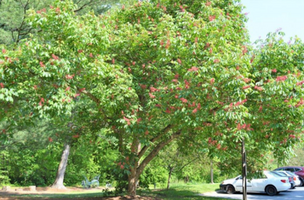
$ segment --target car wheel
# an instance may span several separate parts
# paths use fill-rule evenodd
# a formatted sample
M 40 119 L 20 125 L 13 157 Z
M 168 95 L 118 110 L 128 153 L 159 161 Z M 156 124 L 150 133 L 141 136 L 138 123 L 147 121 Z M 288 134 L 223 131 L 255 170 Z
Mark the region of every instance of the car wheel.
M 235 193 L 235 189 L 233 185 L 228 185 L 226 189 L 226 193 L 228 194 L 232 194 Z
M 267 186 L 265 190 L 266 193 L 270 196 L 276 195 L 277 194 L 277 190 L 276 187 L 272 186 Z

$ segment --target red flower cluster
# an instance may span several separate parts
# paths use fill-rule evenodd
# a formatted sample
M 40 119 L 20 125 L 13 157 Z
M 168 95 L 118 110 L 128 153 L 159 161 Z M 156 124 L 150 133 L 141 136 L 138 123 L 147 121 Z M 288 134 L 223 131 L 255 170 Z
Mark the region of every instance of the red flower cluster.
M 187 70 L 190 72 L 194 71 L 198 71 L 199 69 L 199 68 L 192 66 L 194 67 L 192 67 L 189 69 Z
M 259 91 L 262 91 L 264 89 L 262 87 L 256 86 L 253 88 Z
M 278 76 L 276 79 L 277 82 L 281 81 L 285 81 L 287 78 L 287 76 Z
M 183 98 L 180 98 L 180 99 L 183 103 L 187 103 L 187 99 Z
M 252 125 L 250 124 L 242 124 L 244 125 L 238 124 L 237 127 L 238 130 L 242 130 L 243 129 L 249 131 L 253 129 L 249 127 Z
M 294 106 L 297 107 L 298 107 L 304 104 L 304 101 L 302 97 L 301 100 Z
M 240 101 L 235 104 L 235 106 L 243 105 L 246 101 L 247 103 L 247 99 L 242 100 L 244 101 Z
M 303 84 L 304 82 L 304 81 L 301 81 L 295 84 L 298 85 L 298 86 Z
M 211 15 L 210 17 L 209 15 L 209 20 L 210 22 L 214 20 L 216 17 L 215 15 Z

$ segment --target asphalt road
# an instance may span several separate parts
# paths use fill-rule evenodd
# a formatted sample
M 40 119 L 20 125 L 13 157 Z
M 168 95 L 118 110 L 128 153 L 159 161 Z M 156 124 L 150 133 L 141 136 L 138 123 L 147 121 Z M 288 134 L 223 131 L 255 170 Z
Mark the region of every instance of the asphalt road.
M 290 190 L 285 192 L 281 192 L 277 195 L 273 196 L 269 196 L 266 194 L 248 194 L 247 196 L 247 200 L 304 200 L 304 187 L 297 187 L 294 189 L 290 189 Z M 229 194 L 213 192 L 211 193 L 205 193 L 200 195 L 203 196 L 207 196 L 223 198 L 232 199 L 243 199 L 243 194 Z

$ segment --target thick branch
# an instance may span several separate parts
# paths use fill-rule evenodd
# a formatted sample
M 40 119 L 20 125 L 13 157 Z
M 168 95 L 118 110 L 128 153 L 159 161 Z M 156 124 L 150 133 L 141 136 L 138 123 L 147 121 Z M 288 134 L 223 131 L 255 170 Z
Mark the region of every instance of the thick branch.
M 90 1 L 84 4 L 80 7 L 77 9 L 73 11 L 76 12 L 77 12 L 81 10 L 85 7 L 89 5 L 94 1 L 92 0 L 90 0 Z
M 105 118 L 109 119 L 101 107 L 100 103 L 101 105 L 101 103 L 99 99 L 94 96 L 94 95 L 87 91 L 82 91 L 82 93 L 86 95 L 97 104 L 98 109 L 101 114 L 104 115 Z
M 137 172 L 136 174 L 139 178 L 139 176 L 143 171 L 146 166 L 159 152 L 162 148 L 171 142 L 176 138 L 180 136 L 181 135 L 181 131 L 179 131 L 171 135 L 168 139 L 161 142 L 152 150 L 149 154 L 141 163 L 137 169 Z
M 167 133 L 173 128 L 173 125 L 169 125 L 163 129 L 160 134 L 150 140 L 150 142 L 154 143 L 154 142 L 158 140 Z M 148 146 L 144 146 L 139 153 L 138 156 L 140 158 L 142 157 L 149 147 Z

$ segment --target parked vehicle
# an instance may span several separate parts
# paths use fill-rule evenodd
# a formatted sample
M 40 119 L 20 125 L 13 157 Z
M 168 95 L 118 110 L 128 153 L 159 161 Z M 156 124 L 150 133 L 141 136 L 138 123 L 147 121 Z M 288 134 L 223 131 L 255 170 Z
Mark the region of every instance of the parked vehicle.
M 294 180 L 295 184 L 296 187 L 301 186 L 302 186 L 302 181 L 301 181 L 299 176 L 292 172 L 288 171 L 283 171 L 286 172 L 288 174 L 292 175 Z
M 289 171 L 294 173 L 299 176 L 299 178 L 301 182 L 301 186 L 304 186 L 304 167 L 296 166 L 284 166 L 286 167 L 281 167 L 274 170 L 275 171 Z
M 287 173 L 285 172 L 287 171 L 274 171 L 272 172 L 278 175 L 278 176 L 287 177 L 288 177 L 289 182 L 291 186 L 290 188 L 293 189 L 295 189 L 295 183 L 293 175 L 291 175 Z
M 247 180 L 246 185 L 247 183 L 247 192 L 250 193 L 266 193 L 271 196 L 278 194 L 280 192 L 289 190 L 291 185 L 290 184 L 288 177 L 280 176 L 270 171 L 263 171 L 259 177 L 251 179 L 252 180 Z M 232 179 L 224 180 L 220 185 L 221 190 L 227 192 L 225 193 L 231 194 L 237 192 L 241 192 L 243 191 L 242 184 L 242 176 L 236 176 L 238 177 Z

